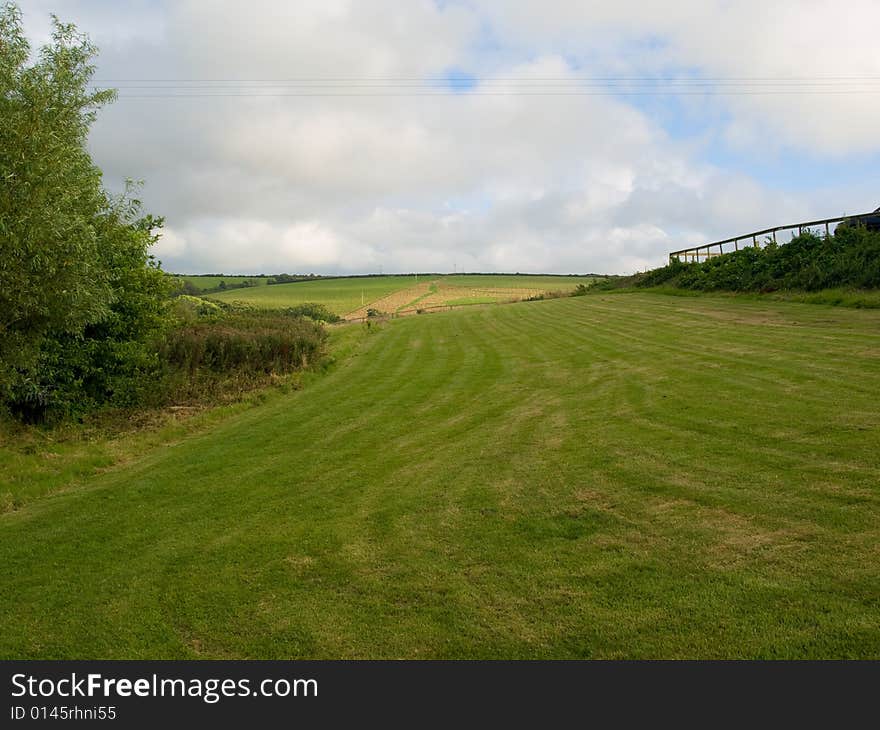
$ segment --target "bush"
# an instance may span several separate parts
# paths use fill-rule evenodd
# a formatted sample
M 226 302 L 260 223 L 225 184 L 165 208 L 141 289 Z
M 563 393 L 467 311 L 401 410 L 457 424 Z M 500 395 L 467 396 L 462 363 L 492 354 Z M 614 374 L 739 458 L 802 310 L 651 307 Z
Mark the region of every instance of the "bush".
M 167 333 L 157 349 L 164 366 L 163 376 L 155 383 L 151 400 L 152 405 L 191 403 L 210 403 L 237 398 L 243 393 L 271 382 L 277 377 L 317 365 L 325 355 L 327 335 L 322 325 L 308 318 L 290 316 L 282 312 L 241 311 L 233 312 L 225 311 L 219 316 L 183 325 Z
M 327 336 L 320 324 L 306 318 L 272 314 L 237 314 L 214 320 L 185 325 L 168 333 L 161 344 L 159 351 L 160 357 L 173 370 L 184 371 L 192 375 L 203 369 L 215 373 L 282 374 L 305 368 L 319 359 L 323 353 Z
M 218 317 L 223 314 L 223 309 L 217 303 L 198 297 L 187 295 L 179 295 L 175 297 L 172 306 L 172 311 L 174 315 L 180 322 L 187 323 L 191 323 L 199 319 L 209 317 Z
M 322 322 L 333 323 L 340 322 L 342 318 L 328 309 L 325 305 L 317 303 L 305 303 L 300 305 L 289 307 L 283 310 L 286 315 L 297 317 L 306 317 L 315 321 Z
M 780 290 L 814 291 L 839 287 L 868 289 L 880 287 L 880 233 L 856 226 L 840 226 L 831 237 L 820 237 L 807 231 L 783 246 L 770 242 L 763 248 L 749 247 L 698 263 L 683 263 L 676 261 L 638 277 L 636 283 L 639 287 L 671 285 L 686 289 L 713 291 L 770 292 Z
M 162 369 L 153 342 L 171 323 L 168 307 L 171 282 L 147 251 L 156 237 L 151 231 L 161 226 L 161 220 L 150 217 L 138 218 L 140 203 L 126 195 L 108 202 L 108 208 L 92 221 L 100 245 L 92 265 L 100 271 L 110 294 L 106 311 L 101 317 L 85 323 L 78 329 L 50 328 L 44 332 L 30 367 L 19 366 L 6 392 L 6 402 L 9 409 L 23 420 L 31 422 L 51 421 L 78 416 L 105 405 L 128 407 L 137 404 Z
M 202 292 L 193 282 L 188 279 L 176 279 L 175 282 L 176 289 L 172 290 L 172 296 L 178 296 L 187 295 L 193 297 L 198 297 Z
M 636 285 L 642 287 L 658 286 L 667 285 L 675 282 L 691 265 L 683 263 L 675 258 L 669 265 L 641 274 L 637 275 Z

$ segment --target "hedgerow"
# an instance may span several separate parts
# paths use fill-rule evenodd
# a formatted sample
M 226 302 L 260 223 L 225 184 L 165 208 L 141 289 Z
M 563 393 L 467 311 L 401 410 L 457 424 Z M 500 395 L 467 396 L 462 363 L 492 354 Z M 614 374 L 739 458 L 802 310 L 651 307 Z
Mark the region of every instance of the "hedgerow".
M 648 272 L 637 277 L 636 286 L 651 287 L 664 285 L 703 291 L 769 292 L 782 290 L 813 291 L 835 288 L 871 289 L 880 287 L 880 232 L 870 231 L 863 227 L 841 225 L 831 236 L 825 237 L 806 232 L 781 245 L 770 242 L 762 248 L 749 247 L 698 263 L 683 263 L 676 260 L 666 266 Z

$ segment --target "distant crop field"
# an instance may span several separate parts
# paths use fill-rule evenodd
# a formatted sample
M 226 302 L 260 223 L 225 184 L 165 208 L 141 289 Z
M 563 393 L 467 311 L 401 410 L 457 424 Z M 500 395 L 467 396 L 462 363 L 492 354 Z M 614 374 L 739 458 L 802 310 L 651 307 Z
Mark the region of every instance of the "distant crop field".
M 581 658 L 880 658 L 880 405 L 880 311 L 719 296 L 678 297 L 625 292 L 476 308 L 332 328 L 332 368 L 190 433 L 137 449 L 89 440 L 73 451 L 51 439 L 35 450 L 0 437 L 0 493 L 14 507 L 0 516 L 0 655 L 15 659 L 342 658 L 502 659 Z
M 594 279 L 590 277 L 567 277 L 512 275 L 452 275 L 433 278 L 371 304 L 369 308 L 388 313 L 411 313 L 419 309 L 426 310 L 436 308 L 511 302 L 535 298 L 550 292 L 570 292 L 579 284 L 590 284 Z M 347 314 L 351 318 L 363 317 L 369 309 L 365 307 Z
M 362 306 L 401 290 L 407 289 L 416 283 L 415 276 L 389 276 L 385 277 L 371 277 L 315 280 L 274 285 L 258 289 L 242 289 L 212 294 L 212 298 L 228 302 L 236 301 L 262 307 L 279 308 L 310 302 L 315 302 L 323 304 L 336 314 L 344 315 Z
M 595 277 L 578 276 L 522 275 L 451 275 L 443 277 L 443 282 L 449 286 L 496 288 L 519 289 L 533 289 L 546 291 L 574 289 L 579 283 L 589 283 Z
M 493 303 L 497 301 L 497 298 L 486 296 L 482 297 L 476 296 L 471 297 L 464 297 L 456 299 L 448 299 L 445 303 L 452 307 L 476 304 L 482 304 Z
M 458 306 L 467 304 L 499 302 L 524 299 L 550 291 L 570 291 L 579 284 L 593 281 L 588 277 L 570 277 L 507 275 L 466 275 L 438 276 L 399 276 L 331 279 L 274 285 L 259 290 L 243 289 L 211 294 L 215 298 L 226 302 L 236 301 L 264 307 L 284 307 L 309 302 L 319 302 L 338 314 L 354 318 L 363 317 L 371 309 L 390 314 L 418 307 Z
M 266 286 L 268 279 L 264 277 L 228 276 L 175 275 L 174 276 L 178 279 L 188 281 L 201 290 L 207 290 L 216 288 L 223 282 L 228 285 L 237 285 L 247 281 L 253 286 Z

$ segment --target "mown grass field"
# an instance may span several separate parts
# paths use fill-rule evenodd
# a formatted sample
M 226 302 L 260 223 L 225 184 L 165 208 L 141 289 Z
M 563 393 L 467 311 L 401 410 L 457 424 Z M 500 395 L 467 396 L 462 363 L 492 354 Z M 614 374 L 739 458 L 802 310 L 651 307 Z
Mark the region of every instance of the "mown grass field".
M 309 302 L 322 303 L 338 315 L 365 316 L 369 307 L 390 314 L 412 306 L 438 306 L 483 303 L 523 298 L 546 291 L 570 291 L 580 283 L 590 283 L 591 277 L 512 275 L 466 275 L 434 276 L 425 274 L 416 276 L 359 277 L 297 282 L 258 289 L 241 289 L 211 294 L 212 298 L 230 302 L 235 301 L 261 307 L 274 308 L 286 307 Z
M 478 308 L 333 329 L 337 364 L 296 392 L 272 394 L 267 401 L 70 484 L 0 516 L 0 653 L 5 658 L 366 658 L 880 657 L 880 312 L 781 302 L 623 293 Z

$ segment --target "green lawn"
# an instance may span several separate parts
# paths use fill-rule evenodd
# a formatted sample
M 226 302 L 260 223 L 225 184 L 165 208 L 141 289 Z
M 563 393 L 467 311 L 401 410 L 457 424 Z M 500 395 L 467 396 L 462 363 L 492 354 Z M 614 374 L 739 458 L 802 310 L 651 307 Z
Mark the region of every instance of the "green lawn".
M 0 516 L 0 656 L 7 658 L 351 658 L 880 657 L 880 312 L 784 302 L 625 293 L 476 308 L 333 329 L 337 364 L 293 393 L 279 394 L 121 464 Z
M 241 289 L 213 294 L 212 298 L 228 302 L 237 301 L 268 308 L 292 306 L 308 302 L 317 302 L 325 305 L 333 312 L 342 315 L 397 291 L 413 286 L 416 282 L 415 276 L 378 276 L 376 277 L 348 278 L 297 282 L 275 285 L 257 289 Z

